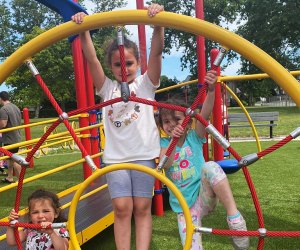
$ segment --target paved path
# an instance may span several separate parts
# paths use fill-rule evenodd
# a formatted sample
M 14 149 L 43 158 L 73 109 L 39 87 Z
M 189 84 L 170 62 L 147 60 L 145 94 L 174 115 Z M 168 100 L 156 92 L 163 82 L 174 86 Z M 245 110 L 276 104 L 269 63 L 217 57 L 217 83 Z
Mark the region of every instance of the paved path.
M 254 137 L 233 137 L 235 138 L 230 138 L 229 141 L 232 142 L 243 142 L 256 141 Z M 285 138 L 285 136 L 276 136 L 272 138 L 266 137 L 259 137 L 259 141 L 279 141 Z M 294 140 L 300 140 L 300 139 L 299 135 L 297 138 L 293 139 Z

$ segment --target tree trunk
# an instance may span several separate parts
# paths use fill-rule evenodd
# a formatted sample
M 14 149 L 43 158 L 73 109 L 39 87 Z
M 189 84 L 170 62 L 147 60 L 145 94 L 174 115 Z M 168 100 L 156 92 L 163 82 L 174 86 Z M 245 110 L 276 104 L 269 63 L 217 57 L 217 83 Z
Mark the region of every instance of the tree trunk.
M 40 108 L 40 104 L 39 102 L 36 106 L 35 110 L 35 114 L 34 118 L 39 118 Z
M 248 100 L 249 100 L 248 106 L 254 106 L 255 102 L 254 104 L 254 100 L 253 93 L 250 93 L 249 96 Z
M 64 101 L 63 100 L 60 104 L 61 109 L 65 112 L 66 110 L 66 106 Z

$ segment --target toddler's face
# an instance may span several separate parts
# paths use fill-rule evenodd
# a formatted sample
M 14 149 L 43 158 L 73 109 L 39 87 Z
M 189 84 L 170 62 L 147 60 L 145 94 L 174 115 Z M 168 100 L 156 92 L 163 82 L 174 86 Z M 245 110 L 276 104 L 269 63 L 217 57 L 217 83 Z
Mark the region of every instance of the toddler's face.
M 33 200 L 31 205 L 30 206 L 30 217 L 33 224 L 39 224 L 42 222 L 53 222 L 55 218 L 57 218 L 58 215 L 55 211 L 50 200 L 48 199 L 35 199 L 37 200 Z
M 170 114 L 167 114 L 163 115 L 161 121 L 162 119 L 163 130 L 168 134 L 166 135 L 172 136 L 172 132 L 174 128 L 178 125 L 182 125 L 182 123 L 185 118 L 184 112 L 176 111 L 175 110 L 174 115 Z
M 136 77 L 137 71 L 139 67 L 139 63 L 134 55 L 133 50 L 131 49 L 126 49 L 125 47 L 124 52 L 125 57 L 126 73 L 127 81 L 128 83 L 132 83 Z M 118 82 L 122 82 L 122 75 L 120 57 L 120 53 L 117 49 L 116 51 L 113 51 L 111 59 L 111 69 L 113 74 L 115 78 Z

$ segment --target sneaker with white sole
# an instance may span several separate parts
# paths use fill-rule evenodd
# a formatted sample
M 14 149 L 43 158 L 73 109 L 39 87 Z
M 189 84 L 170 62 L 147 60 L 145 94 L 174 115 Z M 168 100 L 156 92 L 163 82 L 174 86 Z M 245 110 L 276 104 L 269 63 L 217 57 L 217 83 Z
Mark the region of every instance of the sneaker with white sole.
M 233 236 L 232 239 L 232 243 L 235 250 L 247 250 L 249 247 L 250 241 L 248 236 L 244 237 Z M 231 221 L 227 219 L 227 222 L 230 230 L 245 231 L 247 231 L 246 221 L 244 219 L 242 215 L 240 215 L 240 217 L 233 220 L 235 221 Z

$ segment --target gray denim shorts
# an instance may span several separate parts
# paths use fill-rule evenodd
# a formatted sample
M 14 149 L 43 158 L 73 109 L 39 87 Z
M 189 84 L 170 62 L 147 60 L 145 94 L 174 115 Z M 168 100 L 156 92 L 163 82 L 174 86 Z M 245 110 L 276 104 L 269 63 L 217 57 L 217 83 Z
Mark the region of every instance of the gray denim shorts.
M 106 176 L 109 192 L 112 200 L 114 198 L 125 197 L 141 197 L 152 198 L 153 195 L 154 177 L 143 172 L 134 170 L 120 170 L 107 173 Z M 156 167 L 155 160 L 139 160 L 141 161 L 128 162 L 143 165 L 152 169 Z M 108 166 L 113 164 L 105 164 Z

